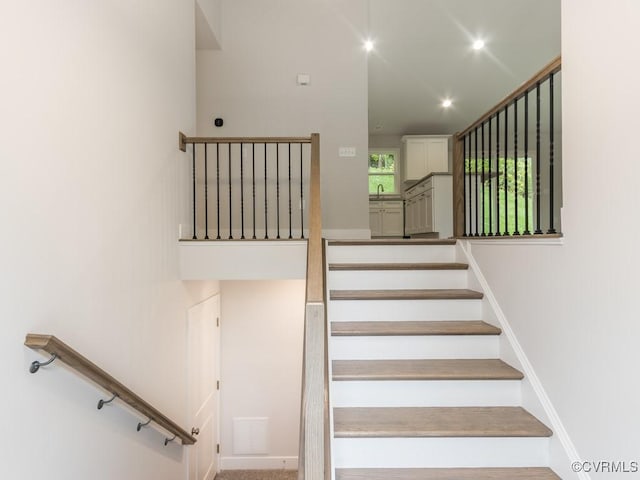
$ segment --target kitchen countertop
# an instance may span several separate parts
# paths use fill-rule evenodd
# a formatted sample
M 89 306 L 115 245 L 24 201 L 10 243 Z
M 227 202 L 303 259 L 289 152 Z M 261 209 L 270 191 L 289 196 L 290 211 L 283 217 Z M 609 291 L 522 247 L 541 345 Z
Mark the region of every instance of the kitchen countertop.
M 430 173 L 424 177 L 416 181 L 414 181 L 403 186 L 404 192 L 414 187 L 428 179 L 432 177 L 433 176 L 451 176 L 452 174 L 448 172 L 432 172 Z
M 400 201 L 402 200 L 402 196 L 398 194 L 394 194 L 392 195 L 380 195 L 379 197 L 376 195 L 370 195 L 369 197 L 369 201 Z

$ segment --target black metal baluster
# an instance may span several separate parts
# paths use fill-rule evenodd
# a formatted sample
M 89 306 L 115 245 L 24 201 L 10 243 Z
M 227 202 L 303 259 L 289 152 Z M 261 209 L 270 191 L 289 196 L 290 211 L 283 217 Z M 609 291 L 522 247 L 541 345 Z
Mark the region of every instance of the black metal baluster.
M 256 239 L 256 196 L 255 173 L 255 143 L 252 143 L 252 212 L 253 232 L 252 239 Z
M 228 177 L 229 199 L 229 239 L 233 239 L 232 228 L 232 153 L 231 142 L 228 145 Z
M 265 221 L 265 239 L 268 239 L 268 210 L 267 187 L 267 159 L 268 155 L 267 144 L 266 142 L 264 145 L 264 199 L 265 205 L 264 209 Z
M 208 145 L 206 142 L 204 145 L 204 177 L 205 199 L 205 240 L 209 240 L 208 231 L 208 221 L 209 217 L 208 210 Z
M 241 239 L 245 239 L 244 230 L 244 193 L 243 176 L 244 170 L 243 165 L 244 153 L 243 144 L 241 141 L 240 146 L 240 184 L 241 206 Z
M 486 178 L 485 173 L 485 122 L 483 121 L 481 125 L 481 136 L 482 134 L 481 142 L 482 154 L 481 152 L 482 168 L 482 179 L 481 183 L 482 189 L 482 232 L 481 236 L 486 236 L 485 225 L 485 212 L 486 208 L 485 203 L 485 182 Z
M 493 236 L 493 229 L 492 206 L 493 201 L 492 192 L 492 185 L 493 181 L 492 170 L 492 129 L 493 117 L 489 117 L 488 140 L 488 158 L 489 180 L 488 192 L 489 202 L 489 229 L 488 236 Z
M 529 104 L 528 100 L 529 96 L 529 91 L 526 91 L 524 98 L 525 120 L 524 127 L 525 132 L 524 147 L 525 172 L 524 176 L 525 180 L 525 190 L 524 194 L 525 200 L 525 229 L 522 235 L 531 235 L 529 220 L 529 147 Z
M 467 157 L 467 172 L 469 189 L 468 190 L 468 212 L 469 226 L 467 236 L 473 236 L 472 231 L 472 224 L 473 220 L 472 211 L 472 165 L 471 145 L 472 147 L 471 138 L 471 131 L 466 135 L 466 139 L 468 142 Z
M 220 175 L 219 152 L 219 143 L 216 143 L 216 184 L 217 206 L 217 235 L 216 239 L 221 239 L 220 232 Z
M 300 147 L 300 201 L 301 223 L 301 239 L 304 239 L 304 205 L 303 182 L 303 145 L 301 142 Z
M 541 234 L 543 233 L 540 227 L 541 223 L 541 194 L 540 183 L 541 161 L 540 155 L 541 153 L 540 143 L 541 135 L 541 119 L 540 96 L 540 82 L 536 82 L 536 87 L 536 229 L 534 234 Z
M 549 183 L 550 215 L 549 228 L 547 232 L 549 234 L 555 234 L 556 230 L 554 227 L 554 75 L 552 72 L 549 77 L 550 93 L 550 122 L 549 133 L 550 137 L 549 168 Z
M 478 128 L 476 125 L 474 132 L 474 156 L 475 188 L 475 232 L 474 236 L 479 236 L 479 226 L 478 228 L 479 220 L 479 210 L 478 206 L 479 200 L 479 194 L 478 167 Z
M 288 197 L 289 219 L 289 239 L 292 239 L 292 209 L 291 186 L 291 142 L 288 145 Z
M 467 179 L 467 146 L 466 142 L 467 136 L 465 135 L 462 140 L 463 152 L 463 166 L 462 164 L 463 172 L 463 224 L 464 226 L 463 237 L 467 237 L 467 233 L 466 229 L 467 223 L 467 211 L 466 213 L 467 205 L 466 187 Z
M 499 236 L 501 235 L 500 224 L 501 217 L 500 216 L 500 184 L 500 163 L 499 159 L 500 149 L 500 114 L 499 110 L 496 114 L 496 200 L 497 198 L 496 206 L 496 220 L 497 226 L 496 235 Z
M 516 98 L 514 102 L 514 187 L 515 191 L 514 196 L 514 214 L 515 222 L 514 231 L 513 235 L 519 236 L 519 224 L 518 219 L 519 215 L 518 202 L 518 184 L 519 186 L 518 177 L 518 99 Z
M 507 174 L 508 168 L 508 164 L 507 160 L 508 156 L 508 104 L 504 110 L 505 114 L 504 123 L 504 133 L 505 137 L 504 146 L 504 179 L 503 177 L 504 197 L 505 202 L 504 205 L 504 216 L 505 226 L 504 235 L 506 236 L 510 235 L 509 231 L 508 218 L 508 179 Z
M 276 239 L 280 239 L 280 194 L 279 171 L 279 144 L 276 143 L 276 201 L 277 199 L 276 206 L 277 234 Z
M 196 145 L 194 142 L 192 145 L 192 178 L 193 200 L 193 232 L 192 239 L 197 239 L 196 228 Z

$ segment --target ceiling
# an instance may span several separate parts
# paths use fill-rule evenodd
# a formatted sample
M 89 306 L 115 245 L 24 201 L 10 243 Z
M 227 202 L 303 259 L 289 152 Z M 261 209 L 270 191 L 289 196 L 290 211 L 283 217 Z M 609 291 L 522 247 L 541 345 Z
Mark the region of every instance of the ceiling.
M 369 53 L 369 135 L 450 134 L 463 129 L 548 63 L 560 53 L 560 0 L 368 0 L 369 33 L 375 44 L 375 50 Z M 471 45 L 476 38 L 482 38 L 487 44 L 482 51 L 474 51 Z M 445 110 L 440 104 L 447 97 L 453 100 L 453 106 Z

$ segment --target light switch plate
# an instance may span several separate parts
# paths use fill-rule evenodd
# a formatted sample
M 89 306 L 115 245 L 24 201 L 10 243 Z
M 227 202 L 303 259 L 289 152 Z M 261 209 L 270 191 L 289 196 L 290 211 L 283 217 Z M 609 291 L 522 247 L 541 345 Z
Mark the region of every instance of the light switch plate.
M 354 147 L 339 147 L 339 156 L 342 157 L 355 157 L 356 155 L 356 148 Z

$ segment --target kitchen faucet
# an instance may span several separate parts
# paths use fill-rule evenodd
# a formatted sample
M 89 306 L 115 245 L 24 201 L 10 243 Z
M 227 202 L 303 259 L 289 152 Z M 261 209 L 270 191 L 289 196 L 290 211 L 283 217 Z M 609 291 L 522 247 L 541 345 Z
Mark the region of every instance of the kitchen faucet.
M 378 184 L 377 189 L 377 196 L 379 199 L 381 191 L 382 192 L 384 192 L 384 188 L 383 184 Z

